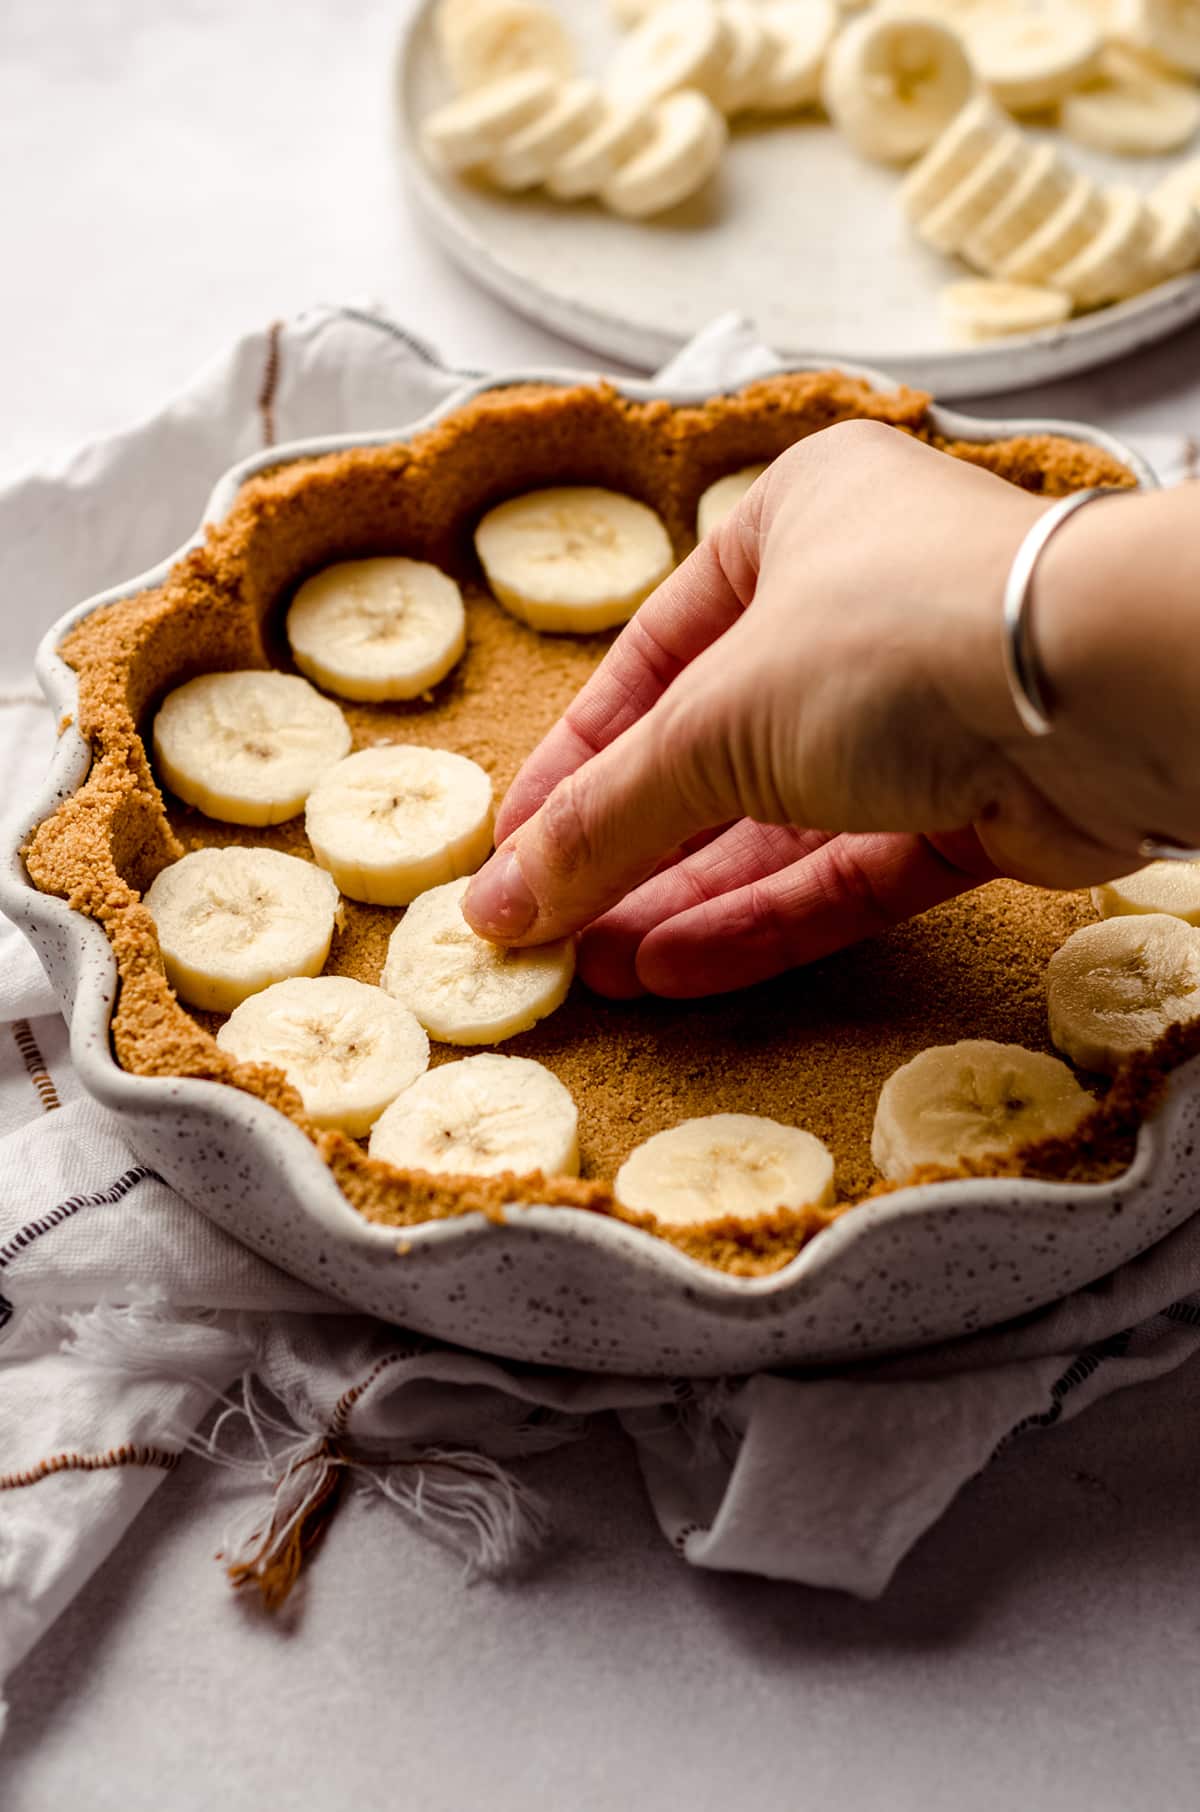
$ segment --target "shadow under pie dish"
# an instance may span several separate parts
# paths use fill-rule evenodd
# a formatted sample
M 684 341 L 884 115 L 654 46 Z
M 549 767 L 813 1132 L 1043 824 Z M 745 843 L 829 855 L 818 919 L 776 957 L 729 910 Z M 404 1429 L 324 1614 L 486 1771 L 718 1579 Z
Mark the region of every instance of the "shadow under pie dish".
M 47 642 L 41 670 L 54 704 L 75 718 L 5 881 L 5 906 L 32 935 L 72 1017 L 73 1045 L 85 1085 L 123 1115 L 134 1147 L 186 1196 L 266 1257 L 362 1307 L 454 1340 L 517 1356 L 625 1370 L 710 1372 L 894 1348 L 985 1325 L 1052 1299 L 1147 1245 L 1190 1212 L 1183 1152 L 1194 1114 L 1184 1077 L 1162 1078 L 1189 1051 L 1185 1038 L 1120 1078 L 1082 1135 L 981 1173 L 880 1193 L 868 1146 L 875 1096 L 889 1073 L 930 1044 L 983 1036 L 1047 1051 L 1043 968 L 1065 937 L 1095 915 L 1086 899 L 996 884 L 781 982 L 720 1001 L 605 1003 L 576 986 L 564 1008 L 502 1049 L 546 1064 L 579 1105 L 583 1178 L 454 1180 L 402 1173 L 368 1158 L 360 1141 L 311 1125 L 280 1073 L 238 1066 L 215 1045 L 216 1017 L 181 1007 L 169 990 L 142 892 L 182 851 L 250 842 L 307 856 L 303 817 L 257 831 L 202 817 L 156 786 L 146 732 L 162 697 L 199 673 L 290 665 L 281 619 L 299 584 L 334 561 L 396 553 L 432 562 L 460 581 L 467 604 L 467 654 L 428 698 L 401 705 L 341 702 L 356 749 L 394 740 L 453 751 L 485 767 L 499 795 L 612 639 L 538 634 L 490 599 L 471 551 L 474 525 L 493 504 L 545 485 L 599 484 L 656 509 L 679 557 L 692 546 L 697 505 L 709 484 L 832 421 L 861 415 L 890 422 L 1050 495 L 1098 483 L 1154 482 L 1132 454 L 1089 430 L 1057 424 L 974 424 L 867 376 L 790 371 L 726 397 L 662 396 L 651 386 L 539 379 L 468 391 L 402 437 L 279 449 L 235 471 L 217 491 L 204 539 L 171 564 L 75 611 Z M 835 1151 L 838 1195 L 833 1206 L 678 1229 L 619 1210 L 607 1182 L 633 1147 L 691 1114 L 761 1113 L 815 1132 Z M 398 910 L 346 902 L 327 972 L 376 983 Z

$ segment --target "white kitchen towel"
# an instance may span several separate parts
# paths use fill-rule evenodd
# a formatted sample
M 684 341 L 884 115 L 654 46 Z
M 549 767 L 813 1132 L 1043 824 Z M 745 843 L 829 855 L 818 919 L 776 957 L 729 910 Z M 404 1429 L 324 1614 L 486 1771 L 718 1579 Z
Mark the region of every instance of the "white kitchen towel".
M 114 1120 L 80 1092 L 53 996 L 20 933 L 0 920 L 0 1683 L 99 1564 L 186 1448 L 259 1483 L 255 1510 L 225 1545 L 231 1574 L 277 1600 L 326 1529 L 344 1487 L 375 1491 L 462 1553 L 468 1571 L 511 1566 L 548 1534 L 554 1513 L 521 1485 L 520 1455 L 586 1435 L 589 1417 L 615 1410 L 636 1446 L 663 1534 L 692 1565 L 767 1574 L 874 1596 L 964 1483 L 1009 1439 L 1073 1415 L 1099 1396 L 1178 1366 L 1200 1345 L 1200 1219 L 1102 1283 L 1017 1326 L 914 1356 L 823 1375 L 770 1375 L 700 1384 L 583 1376 L 493 1361 L 354 1316 L 236 1245 L 134 1158 Z M 212 484 L 229 462 L 261 446 L 310 434 L 401 425 L 428 411 L 460 380 L 400 328 L 370 309 L 326 308 L 246 338 L 154 419 L 0 495 L 0 750 L 8 809 L 18 808 L 44 766 L 53 733 L 30 672 L 35 639 L 70 604 L 155 563 L 192 533 Z M 744 323 L 722 321 L 681 354 L 672 375 L 712 385 L 754 377 L 769 358 Z M 1195 442 L 1183 436 L 1145 448 L 1166 479 L 1195 475 Z M 250 1427 L 253 1452 L 225 1440 L 230 1417 Z

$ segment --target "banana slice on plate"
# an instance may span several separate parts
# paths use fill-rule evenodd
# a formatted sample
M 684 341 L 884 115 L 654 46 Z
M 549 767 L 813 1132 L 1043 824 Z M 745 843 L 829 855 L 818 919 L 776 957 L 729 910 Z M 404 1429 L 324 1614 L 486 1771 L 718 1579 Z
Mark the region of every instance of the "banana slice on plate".
M 650 116 L 651 135 L 643 147 L 616 170 L 600 191 L 600 201 L 613 212 L 627 219 L 643 219 L 678 206 L 701 189 L 717 170 L 729 136 L 724 117 L 712 101 L 699 90 L 681 89 L 656 102 Z
M 965 21 L 966 48 L 978 77 L 1002 106 L 1014 113 L 1037 111 L 1054 105 L 1089 78 L 1097 67 L 1103 40 L 1095 20 L 1082 8 L 1062 0 L 1056 5 L 999 5 L 972 11 Z
M 1161 180 L 1151 192 L 1150 197 L 1152 204 L 1172 204 L 1185 202 L 1200 209 L 1200 157 L 1194 157 L 1178 164 Z
M 1149 283 L 1159 283 L 1196 269 L 1200 264 L 1200 212 L 1191 202 L 1151 197 L 1150 206 L 1155 218 L 1154 236 L 1148 255 L 1150 270 Z
M 580 79 L 561 85 L 543 113 L 506 141 L 499 152 L 483 166 L 482 174 L 496 186 L 511 192 L 521 192 L 544 182 L 560 159 L 589 134 L 599 122 L 604 109 L 599 88 L 595 83 Z
M 702 540 L 717 528 L 730 515 L 757 480 L 768 468 L 764 463 L 744 467 L 717 480 L 704 491 L 699 500 L 697 512 L 697 539 Z
M 887 1180 L 900 1183 L 923 1165 L 953 1167 L 965 1161 L 1007 1156 L 1043 1139 L 1068 1137 L 1095 1107 L 1095 1100 L 1082 1088 L 1066 1064 L 1046 1054 L 988 1040 L 967 1040 L 927 1049 L 891 1074 L 880 1093 L 872 1133 L 872 1159 Z
M 338 563 L 314 575 L 301 585 L 287 613 L 286 631 L 296 665 L 313 681 L 344 698 L 369 701 L 414 699 L 435 686 L 461 658 L 466 640 L 464 605 L 458 585 L 435 566 L 407 558 L 385 557 Z
M 722 0 L 718 11 L 729 32 L 729 46 L 714 85 L 712 99 L 722 112 L 731 117 L 756 106 L 778 52 L 778 42 L 769 27 L 764 10 L 752 0 Z
M 160 779 L 181 799 L 210 818 L 260 827 L 280 823 L 299 813 L 316 782 L 349 751 L 352 735 L 339 706 L 321 696 L 304 678 L 257 670 L 205 674 L 169 692 L 157 711 L 152 728 L 154 759 Z
M 588 132 L 556 161 L 546 177 L 546 187 L 553 197 L 565 201 L 595 197 L 622 165 L 636 154 L 649 142 L 653 132 L 651 110 L 641 105 L 618 105 L 604 100 L 598 120 Z
M 697 90 L 712 100 L 719 91 L 724 70 L 733 46 L 733 32 L 718 8 L 692 0 L 672 0 L 656 9 L 622 41 L 611 63 L 607 85 L 613 99 L 647 105 L 682 89 Z
M 980 344 L 1008 335 L 1044 331 L 1059 325 L 1070 316 L 1071 300 L 1064 292 L 1040 286 L 1022 285 L 989 279 L 968 279 L 944 286 L 939 295 L 940 314 L 949 336 L 960 344 Z
M 1180 149 L 1191 141 L 1200 127 L 1200 93 L 1193 82 L 1176 79 L 1148 65 L 1144 60 L 1119 47 L 1109 47 L 1101 57 L 1098 80 L 1065 97 L 1061 105 L 1060 123 L 1067 136 L 1096 150 L 1129 156 L 1161 155 Z
M 517 1175 L 578 1176 L 578 1112 L 571 1094 L 552 1072 L 534 1060 L 488 1053 L 445 1064 L 420 1077 L 392 1102 L 373 1128 L 369 1155 L 403 1169 L 471 1176 Z
M 987 95 L 977 95 L 956 113 L 906 175 L 900 190 L 901 205 L 908 220 L 919 222 L 961 182 L 969 177 L 978 163 L 1010 130 L 1011 122 Z
M 1120 0 L 1115 35 L 1153 53 L 1169 67 L 1200 77 L 1200 12 L 1194 0 Z
M 1200 926 L 1200 862 L 1158 861 L 1131 874 L 1105 883 L 1092 889 L 1092 901 L 1103 918 L 1149 913 L 1168 914 L 1195 926 Z
M 281 981 L 241 1003 L 217 1034 L 217 1046 L 240 1062 L 269 1064 L 281 1069 L 301 1097 L 306 1113 L 319 1127 L 340 1129 L 353 1137 L 364 1137 L 387 1106 L 428 1068 L 429 1040 L 413 1014 L 378 988 L 339 975 Z
M 974 85 L 971 67 L 958 36 L 935 20 L 879 16 L 872 13 L 854 21 L 834 40 L 823 74 L 822 95 L 829 115 L 856 150 L 869 159 L 886 163 L 906 163 L 925 153 L 969 99 Z
M 829 49 L 841 25 L 841 15 L 833 0 L 766 0 L 761 6 L 762 17 L 775 42 L 775 53 L 754 105 L 755 112 L 773 115 L 814 106 L 819 101 L 822 74 Z
M 1053 287 L 1061 289 L 1078 307 L 1088 308 L 1124 299 L 1144 290 L 1151 276 L 1151 254 L 1157 223 L 1153 211 L 1140 194 L 1130 187 L 1118 186 L 1107 191 L 1105 223 L 1093 239 L 1048 278 Z
M 990 276 L 997 273 L 1006 258 L 1043 226 L 1069 196 L 1075 174 L 1051 143 L 1032 146 L 1024 169 L 1009 191 L 971 232 L 962 246 L 962 256 L 976 268 Z
M 497 599 L 517 618 L 536 630 L 588 634 L 624 624 L 674 567 L 674 555 L 665 527 L 654 511 L 632 498 L 597 487 L 559 487 L 514 497 L 490 511 L 477 526 L 475 543 L 487 580 Z
M 463 171 L 483 164 L 500 150 L 507 139 L 539 118 L 553 102 L 557 87 L 554 77 L 543 69 L 530 69 L 502 78 L 481 89 L 457 96 L 426 118 L 420 131 L 426 153 L 452 170 Z
M 947 255 L 960 251 L 969 235 L 1019 183 L 1032 152 L 1023 132 L 1012 130 L 991 147 L 979 161 L 970 175 L 965 178 L 919 222 L 918 233 L 925 243 Z
M 556 11 L 534 0 L 470 0 L 466 3 L 442 7 L 439 34 L 443 56 L 456 87 L 464 92 L 480 89 L 515 74 L 537 69 L 562 80 L 574 75 L 576 58 L 571 39 Z
M 671 0 L 610 0 L 610 9 L 616 24 L 622 31 L 631 30 L 642 23 L 665 4 L 671 3 Z
M 666 1225 L 690 1225 L 732 1216 L 751 1219 L 774 1211 L 829 1204 L 834 1198 L 834 1159 L 822 1141 L 804 1130 L 763 1117 L 743 1114 L 719 1114 L 692 1119 L 648 1139 L 631 1153 L 617 1174 L 613 1190 L 619 1203 L 632 1212 L 651 1215 Z
M 1076 931 L 1051 958 L 1047 970 L 1049 1026 L 1054 1044 L 1083 1069 L 1111 1074 L 1133 1053 L 1149 1049 L 1170 1026 L 1200 1016 L 1200 933 L 1180 918 L 1161 913 L 1144 913 L 1109 918 Z
M 391 936 L 381 986 L 412 1010 L 433 1039 L 453 1045 L 497 1044 L 526 1030 L 556 1010 L 566 998 L 574 974 L 575 954 L 571 939 L 527 949 L 502 949 L 477 936 L 464 919 L 461 908 L 468 882 L 464 879 L 435 888 L 415 900 Z
M 489 775 L 472 760 L 444 750 L 399 744 L 378 746 L 352 754 L 327 773 L 307 801 L 305 829 L 318 864 L 332 875 L 342 892 L 354 899 L 383 906 L 405 906 L 430 888 L 474 873 L 492 849 L 493 791 Z
M 1067 197 L 1047 220 L 1025 240 L 1000 264 L 998 275 L 1007 282 L 1036 285 L 1049 281 L 1102 231 L 1107 215 L 1106 200 L 1102 191 L 1086 177 L 1078 176 Z
M 182 1001 L 198 1009 L 228 1013 L 250 996 L 283 978 L 317 976 L 326 962 L 339 909 L 338 889 L 328 873 L 304 860 L 269 849 L 231 847 L 193 851 L 160 872 L 143 898 L 154 921 L 168 982 Z

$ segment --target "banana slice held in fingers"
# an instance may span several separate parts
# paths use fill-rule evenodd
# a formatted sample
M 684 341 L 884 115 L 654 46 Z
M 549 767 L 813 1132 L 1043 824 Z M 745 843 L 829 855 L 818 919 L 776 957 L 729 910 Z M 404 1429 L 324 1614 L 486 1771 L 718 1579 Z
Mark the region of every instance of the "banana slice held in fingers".
M 1116 46 L 1105 51 L 1099 65 L 1099 80 L 1065 97 L 1061 105 L 1060 122 L 1067 136 L 1096 150 L 1128 156 L 1163 155 L 1188 145 L 1200 127 L 1200 93 L 1193 82 L 1175 79 Z
M 427 1072 L 395 1098 L 376 1124 L 370 1140 L 370 1155 L 404 1169 L 470 1176 L 518 1175 L 573 1176 L 579 1175 L 578 1114 L 572 1095 L 550 1070 L 530 1059 L 487 1053 L 444 1064 Z
M 951 338 L 964 345 L 980 344 L 1009 335 L 1044 331 L 1063 323 L 1071 314 L 1071 300 L 1065 293 L 1047 287 L 1015 284 L 993 279 L 967 279 L 944 287 L 938 296 L 941 318 Z
M 497 1044 L 526 1030 L 558 1008 L 566 998 L 574 974 L 575 950 L 571 939 L 525 949 L 502 949 L 477 936 L 462 915 L 462 901 L 469 882 L 464 879 L 435 888 L 415 900 L 391 936 L 381 986 L 412 1010 L 433 1039 L 455 1045 Z
M 1099 27 L 1087 11 L 1064 0 L 1053 6 L 996 6 L 971 12 L 965 23 L 967 50 L 978 77 L 1002 106 L 1015 113 L 1037 111 L 1054 105 L 1089 78 L 1096 68 L 1103 43 Z
M 764 464 L 755 464 L 740 469 L 717 480 L 704 491 L 699 500 L 697 512 L 697 538 L 702 540 L 717 528 L 732 513 L 760 476 L 769 468 Z
M 201 675 L 166 695 L 153 721 L 152 738 L 157 775 L 177 796 L 209 817 L 241 824 L 262 826 L 281 823 L 298 814 L 319 778 L 349 751 L 352 735 L 339 706 L 321 696 L 305 679 L 270 671 L 251 670 Z
M 1110 918 L 1077 930 L 1052 957 L 1046 971 L 1050 1033 L 1055 1045 L 1084 1070 L 1113 1074 L 1131 1054 L 1149 1049 L 1169 1027 L 1200 1016 L 1200 932 L 1177 917 L 1151 912 Z
M 241 1003 L 217 1034 L 217 1046 L 240 1062 L 270 1064 L 282 1070 L 301 1097 L 306 1113 L 319 1127 L 340 1129 L 353 1137 L 364 1136 L 391 1101 L 428 1068 L 429 1040 L 413 1014 L 378 988 L 339 975 L 281 981 Z
M 536 120 L 552 105 L 557 87 L 554 77 L 543 69 L 531 69 L 509 75 L 478 90 L 462 94 L 435 111 L 422 124 L 422 141 L 427 153 L 454 171 L 465 171 L 483 164 L 502 149 L 504 142 Z
M 511 192 L 520 192 L 544 182 L 561 158 L 587 136 L 599 122 L 604 107 L 597 84 L 581 79 L 561 85 L 543 113 L 506 141 L 499 151 L 483 168 L 482 174 L 496 186 Z
M 182 1002 L 204 1010 L 228 1013 L 253 994 L 284 978 L 317 976 L 326 962 L 339 909 L 338 888 L 327 873 L 302 859 L 269 849 L 233 847 L 193 851 L 160 872 L 144 896 L 144 903 L 153 918 L 168 981 Z
M 624 624 L 674 567 L 674 555 L 666 529 L 656 513 L 634 499 L 599 487 L 556 487 L 513 498 L 491 510 L 477 526 L 475 543 L 487 580 L 497 599 L 516 617 L 536 630 L 588 634 Z
M 723 115 L 706 95 L 694 89 L 682 89 L 667 95 L 655 104 L 650 115 L 650 136 L 640 150 L 619 166 L 600 191 L 601 202 L 616 214 L 629 219 L 644 219 L 681 205 L 708 183 L 718 168 L 729 134 Z
M 856 150 L 869 159 L 886 163 L 908 163 L 927 150 L 968 101 L 974 85 L 971 67 L 958 36 L 934 20 L 867 15 L 847 26 L 833 43 L 824 71 L 821 96 L 832 119 Z
M 1200 926 L 1200 862 L 1157 861 L 1131 874 L 1102 884 L 1092 889 L 1092 901 L 1103 918 L 1149 913 L 1169 914 L 1195 926 Z
M 413 559 L 385 557 L 338 563 L 310 577 L 298 590 L 286 616 L 286 632 L 296 664 L 311 680 L 342 697 L 363 701 L 408 700 L 419 696 L 442 680 L 464 653 L 466 637 L 464 605 L 458 586 L 436 567 Z
M 383 745 L 353 753 L 329 772 L 308 799 L 305 828 L 317 862 L 332 875 L 343 893 L 366 904 L 404 906 L 430 888 L 475 872 L 492 848 L 493 790 L 489 775 L 473 761 L 451 752 L 412 745 Z
M 465 3 L 442 8 L 439 35 L 444 59 L 456 87 L 464 93 L 494 84 L 512 75 L 537 69 L 562 80 L 571 77 L 575 68 L 575 51 L 563 21 L 553 9 L 535 0 L 469 0 Z
M 743 1114 L 719 1114 L 692 1119 L 648 1139 L 631 1153 L 616 1175 L 614 1191 L 618 1203 L 633 1212 L 651 1215 L 664 1224 L 682 1226 L 729 1217 L 754 1218 L 774 1211 L 826 1205 L 834 1198 L 834 1159 L 823 1142 L 807 1131 L 763 1117 Z
M 1069 1137 L 1096 1105 L 1063 1062 L 1044 1053 L 987 1040 L 968 1040 L 925 1050 L 890 1076 L 879 1095 L 872 1135 L 872 1159 L 888 1181 L 901 1182 L 921 1166 L 956 1166 L 964 1161 L 1006 1156 L 1043 1139 Z

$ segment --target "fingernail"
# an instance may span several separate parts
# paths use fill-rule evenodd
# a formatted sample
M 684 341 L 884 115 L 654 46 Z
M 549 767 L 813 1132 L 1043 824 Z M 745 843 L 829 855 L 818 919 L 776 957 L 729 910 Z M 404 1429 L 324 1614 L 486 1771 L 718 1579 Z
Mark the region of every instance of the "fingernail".
M 537 915 L 537 903 L 525 880 L 515 853 L 512 849 L 499 851 L 473 878 L 464 899 L 464 916 L 479 935 L 503 941 L 520 936 L 532 925 Z

